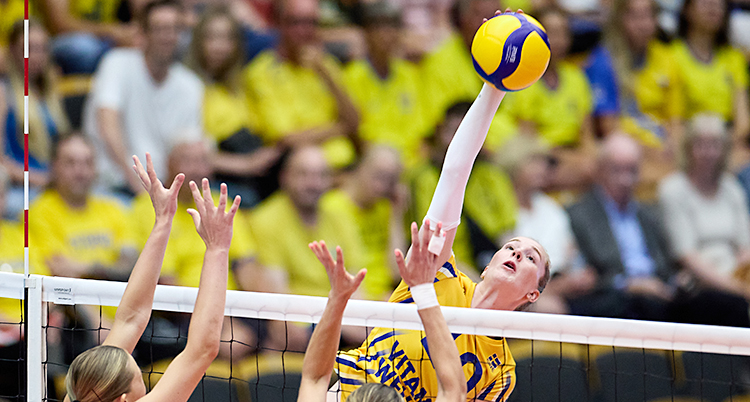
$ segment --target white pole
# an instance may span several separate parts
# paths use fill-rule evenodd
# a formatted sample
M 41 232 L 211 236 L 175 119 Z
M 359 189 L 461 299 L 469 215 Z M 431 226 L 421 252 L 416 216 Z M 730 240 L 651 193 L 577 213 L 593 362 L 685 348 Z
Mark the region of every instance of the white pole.
M 46 384 L 43 365 L 44 334 L 43 327 L 42 277 L 36 275 L 32 275 L 26 279 L 26 286 L 28 290 L 28 314 L 26 318 L 28 325 L 28 329 L 25 335 L 27 344 L 27 402 L 42 402 Z

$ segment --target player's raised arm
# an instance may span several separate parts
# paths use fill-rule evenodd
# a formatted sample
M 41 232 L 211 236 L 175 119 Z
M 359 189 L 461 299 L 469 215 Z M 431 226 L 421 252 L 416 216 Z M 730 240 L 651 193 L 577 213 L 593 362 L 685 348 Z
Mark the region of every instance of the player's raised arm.
M 438 183 L 426 216 L 431 222 L 444 222 L 444 236 L 445 246 L 439 259 L 443 262 L 447 261 L 451 254 L 452 245 L 460 219 L 467 184 L 475 160 L 482 148 L 491 123 L 506 92 L 498 90 L 485 83 L 480 92 L 460 124 L 447 150 L 445 158 Z
M 187 401 L 208 367 L 218 354 L 226 298 L 228 267 L 228 256 L 233 230 L 233 219 L 239 207 L 240 197 L 236 196 L 230 208 L 227 212 L 227 188 L 225 184 L 221 185 L 220 196 L 218 206 L 214 205 L 208 180 L 204 178 L 202 182 L 202 196 L 195 182 L 189 182 L 195 201 L 195 209 L 187 209 L 193 218 L 196 229 L 206 246 L 198 293 L 189 328 L 186 348 L 176 357 L 152 392 L 145 396 L 142 401 L 162 401 L 183 402 Z
M 331 286 L 327 303 L 320 321 L 316 327 L 308 345 L 303 364 L 302 377 L 299 392 L 298 402 L 324 402 L 332 372 L 341 333 L 341 322 L 344 310 L 350 297 L 357 289 L 364 278 L 367 270 L 361 269 L 355 277 L 347 272 L 344 265 L 343 253 L 340 247 L 336 247 L 337 258 L 334 262 L 325 242 L 312 242 L 309 246 L 326 270 Z
M 166 189 L 158 178 L 153 166 L 150 154 L 146 154 L 147 169 L 145 169 L 137 156 L 133 156 L 134 163 L 133 167 L 145 190 L 149 193 L 155 212 L 155 223 L 151 233 L 130 275 L 127 286 L 117 310 L 114 323 L 112 329 L 105 340 L 104 345 L 118 346 L 131 354 L 146 327 L 151 315 L 154 293 L 159 277 L 166 248 L 172 225 L 172 221 L 177 209 L 177 196 L 185 177 L 182 173 L 176 176 L 170 188 Z
M 418 231 L 416 222 L 411 224 L 412 242 L 409 261 L 405 261 L 403 254 L 399 249 L 395 251 L 397 264 L 403 280 L 410 288 L 411 294 L 417 306 L 420 317 L 424 326 L 432 363 L 435 369 L 438 381 L 438 391 L 436 402 L 457 402 L 466 400 L 467 389 L 459 353 L 439 305 L 433 283 L 435 276 L 441 265 L 439 255 L 441 250 L 430 251 L 430 241 L 441 236 L 441 224 L 437 223 L 435 232 L 429 228 L 429 220 L 426 220 L 421 232 Z

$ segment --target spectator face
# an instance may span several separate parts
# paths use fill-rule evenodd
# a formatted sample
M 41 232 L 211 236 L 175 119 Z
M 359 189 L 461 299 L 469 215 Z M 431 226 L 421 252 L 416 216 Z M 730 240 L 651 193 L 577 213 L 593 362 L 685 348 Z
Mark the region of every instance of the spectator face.
M 533 192 L 537 191 L 541 191 L 548 185 L 550 170 L 550 165 L 546 155 L 534 155 L 527 161 L 519 166 L 514 176 L 514 180 L 517 186 L 520 186 L 528 189 Z
M 613 141 L 605 145 L 604 156 L 601 157 L 599 169 L 601 177 L 600 184 L 609 197 L 613 199 L 618 205 L 623 206 L 627 205 L 632 198 L 636 187 L 639 181 L 640 152 L 636 144 L 630 140 L 624 139 L 616 143 Z
M 96 176 L 94 153 L 92 148 L 83 138 L 75 136 L 65 140 L 59 146 L 56 157 L 52 163 L 53 183 L 54 188 L 67 200 L 82 201 L 86 199 L 91 189 Z
M 657 28 L 656 23 L 653 0 L 630 0 L 625 13 L 622 17 L 622 21 L 624 33 L 628 42 L 633 49 L 645 49 L 649 41 L 655 37 Z
M 492 17 L 499 7 L 499 4 L 497 0 L 468 0 L 468 4 L 464 5 L 460 5 L 461 11 L 459 18 L 460 30 L 466 42 L 471 43 L 476 32 L 483 22 L 483 19 Z
M 357 179 L 361 189 L 366 193 L 368 199 L 374 202 L 379 199 L 392 197 L 399 182 L 401 170 L 399 155 L 394 151 L 383 149 L 376 151 L 362 162 Z
M 232 28 L 232 24 L 229 19 L 220 16 L 213 19 L 206 24 L 205 33 L 205 37 L 201 51 L 203 56 L 204 67 L 210 75 L 215 76 L 225 69 L 233 56 L 237 51 L 238 44 L 234 42 Z
M 212 171 L 207 146 L 202 142 L 195 142 L 191 143 L 178 144 L 171 150 L 169 158 L 169 173 L 172 178 L 180 173 L 185 174 L 185 184 L 194 181 L 200 186 L 202 178 L 212 178 Z M 189 192 L 189 186 L 183 185 L 181 189 Z
M 48 46 L 48 37 L 45 31 L 38 26 L 32 24 L 29 29 L 29 80 L 32 82 L 42 75 L 47 68 L 49 63 Z M 23 36 L 20 36 L 18 40 L 12 44 L 12 50 L 13 57 L 18 66 L 23 66 L 24 54 L 24 47 Z
M 542 23 L 546 30 L 550 45 L 551 55 L 551 61 L 558 61 L 563 59 L 566 57 L 570 47 L 571 41 L 568 21 L 565 15 L 556 12 L 552 12 L 545 15 L 540 22 Z
M 330 187 L 332 183 L 329 167 L 321 150 L 313 147 L 307 147 L 292 152 L 281 175 L 281 184 L 282 188 L 290 197 L 297 208 L 308 211 L 316 210 L 320 198 Z
M 508 242 L 496 253 L 481 275 L 483 281 L 489 281 L 492 289 L 502 289 L 503 297 L 510 301 L 518 301 L 518 306 L 528 301 L 535 301 L 539 294 L 538 288 L 540 279 L 545 275 L 545 268 L 547 255 L 540 244 L 532 239 L 523 237 L 519 237 Z M 526 300 L 525 296 L 530 293 L 535 294 L 532 300 Z
M 694 30 L 711 34 L 716 34 L 722 29 L 727 6 L 725 0 L 692 0 L 691 4 L 687 6 L 686 13 L 687 20 L 689 24 L 689 30 Z
M 318 3 L 314 0 L 287 0 L 280 17 L 279 25 L 284 42 L 294 50 L 298 50 L 305 46 L 315 44 L 317 40 L 318 10 Z
M 153 58 L 165 64 L 169 64 L 173 61 L 179 37 L 181 25 L 182 13 L 178 8 L 170 6 L 163 6 L 152 9 L 149 16 L 146 31 L 146 52 Z
M 724 157 L 724 153 L 725 141 L 721 133 L 713 132 L 705 132 L 697 135 L 692 143 L 690 155 L 692 162 L 691 166 L 694 171 L 711 172 L 718 172 L 722 164 Z
M 377 23 L 365 29 L 367 43 L 370 53 L 380 56 L 392 56 L 397 52 L 401 36 L 401 31 L 400 26 L 394 23 Z

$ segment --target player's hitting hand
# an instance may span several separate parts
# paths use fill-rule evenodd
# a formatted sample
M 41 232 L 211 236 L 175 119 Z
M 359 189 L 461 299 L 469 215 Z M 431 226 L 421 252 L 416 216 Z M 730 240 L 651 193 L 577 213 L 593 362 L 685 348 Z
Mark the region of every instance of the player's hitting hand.
M 165 188 L 155 172 L 150 154 L 146 153 L 147 168 L 145 169 L 137 156 L 133 156 L 134 163 L 133 168 L 143 187 L 149 193 L 155 212 L 155 216 L 157 221 L 161 218 L 166 218 L 171 219 L 177 211 L 177 197 L 180 189 L 185 179 L 185 175 L 181 173 L 176 176 L 168 189 Z
M 495 17 L 504 13 L 511 13 L 513 12 L 511 8 L 509 6 L 504 12 L 497 9 L 494 15 Z M 522 14 L 524 13 L 522 9 L 518 9 L 515 13 Z M 483 22 L 485 22 L 489 19 L 486 18 L 483 18 Z
M 366 269 L 361 269 L 356 275 L 352 275 L 345 270 L 344 259 L 342 250 L 340 246 L 336 246 L 336 260 L 335 262 L 324 241 L 319 242 L 315 241 L 308 245 L 325 268 L 328 276 L 331 287 L 329 298 L 336 298 L 348 300 L 357 289 L 366 275 Z
M 426 218 L 420 235 L 416 222 L 412 222 L 411 229 L 412 243 L 408 260 L 406 262 L 402 250 L 395 250 L 396 261 L 400 273 L 405 283 L 410 287 L 427 283 L 432 283 L 437 273 L 441 266 L 441 262 L 439 257 L 441 250 L 430 251 L 429 246 L 431 241 L 439 243 L 442 236 L 442 223 L 438 223 L 434 231 L 430 229 L 430 221 Z
M 197 231 L 208 248 L 217 248 L 228 250 L 231 243 L 233 220 L 241 201 L 240 196 L 236 196 L 233 203 L 228 211 L 226 211 L 227 201 L 227 187 L 225 183 L 221 183 L 219 202 L 218 206 L 215 205 L 212 197 L 208 179 L 204 178 L 202 181 L 202 195 L 197 185 L 193 180 L 189 184 L 195 203 L 195 209 L 191 208 L 187 210 L 192 217 Z

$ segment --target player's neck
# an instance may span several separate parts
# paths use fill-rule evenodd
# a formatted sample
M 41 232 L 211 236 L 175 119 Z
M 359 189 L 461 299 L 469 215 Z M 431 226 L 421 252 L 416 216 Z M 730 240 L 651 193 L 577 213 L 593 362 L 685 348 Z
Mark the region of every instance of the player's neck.
M 476 287 L 472 298 L 471 307 L 473 308 L 510 311 L 514 310 L 516 304 L 502 297 L 502 294 L 495 289 L 492 289 L 487 282 L 481 281 L 483 282 L 478 283 Z

